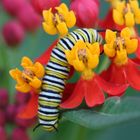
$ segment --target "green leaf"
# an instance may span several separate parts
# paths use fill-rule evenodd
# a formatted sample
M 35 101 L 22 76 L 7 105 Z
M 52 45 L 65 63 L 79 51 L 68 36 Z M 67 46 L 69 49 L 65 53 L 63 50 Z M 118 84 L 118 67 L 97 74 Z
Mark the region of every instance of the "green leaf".
M 77 110 L 73 111 L 69 111 L 63 114 L 63 118 L 66 120 L 68 120 L 78 124 L 85 127 L 93 129 L 101 129 L 124 123 L 124 124 L 132 122 L 136 120 L 140 120 L 140 98 L 132 97 L 121 98 L 117 97 L 114 97 L 107 99 L 103 106 L 102 106 L 100 110 L 86 109 Z

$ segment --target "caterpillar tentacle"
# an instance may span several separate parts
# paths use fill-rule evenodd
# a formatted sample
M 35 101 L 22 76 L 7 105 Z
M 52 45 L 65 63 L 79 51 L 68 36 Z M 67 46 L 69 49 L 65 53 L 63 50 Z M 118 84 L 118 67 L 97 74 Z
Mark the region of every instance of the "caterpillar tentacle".
M 102 38 L 101 37 L 95 29 L 89 29 L 83 28 L 85 29 L 78 29 L 70 33 L 66 36 L 65 37 L 60 39 L 57 44 L 55 48 L 52 51 L 51 55 L 50 60 L 47 65 L 45 69 L 45 75 L 43 79 L 42 88 L 42 89 L 39 95 L 39 105 L 38 109 L 39 123 L 42 124 L 43 128 L 48 131 L 53 131 L 57 129 L 58 124 L 59 110 L 58 108 L 62 98 L 62 94 L 65 87 L 66 82 L 68 78 L 70 70 L 70 67 L 65 56 L 65 50 L 71 50 L 75 44 L 78 40 L 82 40 L 85 42 L 93 43 L 96 42 L 102 42 Z

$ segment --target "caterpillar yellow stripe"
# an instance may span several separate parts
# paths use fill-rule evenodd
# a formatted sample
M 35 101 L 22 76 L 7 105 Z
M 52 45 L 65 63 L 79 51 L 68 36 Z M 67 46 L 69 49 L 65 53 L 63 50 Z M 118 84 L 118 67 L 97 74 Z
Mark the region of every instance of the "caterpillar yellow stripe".
M 57 129 L 58 125 L 59 109 L 59 105 L 61 101 L 62 97 L 62 93 L 65 87 L 66 81 L 67 81 L 70 70 L 70 67 L 66 59 L 64 51 L 67 50 L 71 50 L 75 44 L 78 40 L 83 40 L 81 41 L 92 43 L 97 42 L 101 43 L 102 41 L 102 37 L 98 34 L 97 30 L 93 29 L 89 29 L 83 28 L 85 29 L 76 29 L 75 31 L 71 32 L 66 36 L 65 37 L 60 39 L 57 44 L 55 48 L 52 51 L 50 59 L 48 63 L 45 68 L 46 70 L 45 77 L 44 75 L 41 91 L 39 95 L 39 105 L 38 109 L 39 125 L 41 125 L 45 130 L 49 131 L 53 131 Z

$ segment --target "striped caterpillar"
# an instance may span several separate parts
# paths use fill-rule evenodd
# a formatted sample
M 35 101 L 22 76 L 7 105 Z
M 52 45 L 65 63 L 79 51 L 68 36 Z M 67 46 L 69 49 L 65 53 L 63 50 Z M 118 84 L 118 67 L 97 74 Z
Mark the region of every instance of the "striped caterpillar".
M 83 28 L 85 29 L 77 29 L 69 34 L 63 38 L 61 38 L 58 42 L 56 46 L 52 51 L 51 55 L 50 60 L 46 66 L 45 69 L 45 75 L 42 81 L 42 86 L 41 91 L 39 95 L 39 105 L 38 109 L 39 125 L 41 125 L 44 129 L 48 131 L 52 131 L 57 130 L 59 114 L 59 105 L 61 101 L 62 97 L 62 94 L 64 90 L 66 82 L 68 78 L 70 70 L 70 67 L 66 59 L 65 54 L 65 50 L 71 50 L 75 44 L 78 40 L 83 40 L 81 41 L 92 43 L 97 42 L 101 43 L 102 42 L 102 38 L 101 37 L 95 29 L 89 29 Z

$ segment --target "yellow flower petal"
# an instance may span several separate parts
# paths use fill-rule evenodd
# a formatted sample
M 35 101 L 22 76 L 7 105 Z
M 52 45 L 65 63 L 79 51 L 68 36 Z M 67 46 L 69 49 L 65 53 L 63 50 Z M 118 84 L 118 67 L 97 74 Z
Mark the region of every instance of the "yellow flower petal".
M 80 40 L 78 40 L 75 45 L 75 48 L 79 48 L 76 50 L 81 49 L 85 49 L 86 47 L 86 45 L 84 41 Z
M 129 0 L 130 7 L 133 9 L 134 12 L 136 9 L 139 9 L 139 4 L 137 0 Z
M 121 37 L 125 39 L 127 39 L 131 37 L 131 32 L 129 28 L 127 27 L 123 29 L 122 29 L 121 33 Z
M 61 36 L 65 36 L 68 32 L 68 29 L 65 23 L 66 22 L 62 22 L 57 25 L 57 29 L 59 33 Z
M 126 15 L 125 13 L 125 23 L 127 27 L 133 27 L 135 24 L 134 16 L 133 13 L 129 12 L 128 11 Z
M 21 61 L 21 66 L 25 68 L 31 66 L 33 66 L 33 64 L 31 60 L 27 57 L 23 57 Z
M 75 53 L 71 53 L 71 51 L 67 50 L 65 52 L 66 58 L 69 64 L 72 65 L 73 65 L 73 61 L 76 57 L 76 53 L 74 52 Z
M 49 24 L 53 24 L 54 15 L 53 14 L 51 11 L 52 9 L 51 8 L 48 10 L 43 10 L 43 17 L 46 23 Z
M 117 51 L 116 56 L 114 60 L 115 64 L 118 65 L 122 65 L 126 64 L 128 60 L 127 55 L 127 53 L 125 49 L 124 49 L 120 51 Z
M 42 84 L 41 80 L 40 80 L 36 77 L 35 76 L 29 84 L 30 86 L 36 89 L 39 89 L 41 86 L 41 82 Z
M 17 69 L 13 69 L 9 71 L 10 76 L 15 80 L 17 79 L 17 76 L 21 76 L 22 72 L 18 69 L 16 68 Z
M 105 39 L 107 43 L 109 43 L 113 41 L 115 41 L 116 37 L 116 33 L 118 32 L 114 32 L 108 29 L 107 28 L 105 35 Z
M 38 62 L 37 61 L 34 65 L 34 70 L 33 71 L 35 75 L 39 78 L 42 78 L 43 77 L 45 73 L 45 69 L 44 69 L 43 65 Z
M 73 65 L 76 70 L 80 72 L 84 71 L 85 67 L 85 66 L 82 61 L 81 61 L 77 59 L 73 61 Z
M 126 46 L 127 53 L 130 54 L 134 53 L 137 49 L 138 45 L 138 40 L 136 39 L 130 39 L 132 40 L 127 40 L 125 44 Z
M 116 3 L 116 10 L 120 12 L 122 14 L 123 14 L 126 3 L 125 1 L 121 1 L 117 0 L 119 1 Z
M 18 83 L 15 88 L 17 89 L 15 90 L 17 90 L 24 93 L 30 92 L 31 88 L 28 84 L 25 83 L 20 85 Z
M 135 16 L 135 22 L 138 24 L 140 24 L 140 9 L 138 9 L 137 11 L 136 9 Z
M 69 28 L 73 27 L 76 23 L 76 19 L 75 15 L 73 11 L 70 11 L 65 19 L 66 23 Z
M 92 44 L 88 43 L 85 44 L 87 45 L 89 49 L 93 56 L 95 54 L 99 55 L 100 53 L 100 49 L 99 44 L 100 43 L 96 42 Z
M 123 14 L 115 9 L 113 9 L 113 18 L 115 23 L 119 25 L 124 25 L 124 21 Z
M 104 53 L 109 57 L 114 57 L 115 55 L 115 49 L 113 48 L 113 44 L 105 44 L 104 47 Z
M 42 23 L 43 27 L 43 28 L 45 31 L 46 32 L 51 35 L 54 35 L 58 33 L 58 32 L 55 26 L 53 26 L 49 25 L 44 22 Z
M 99 63 L 99 59 L 98 55 L 93 55 L 89 54 L 88 63 L 88 68 L 92 69 L 96 67 L 97 67 L 98 63 Z
M 67 5 L 64 3 L 63 3 L 59 6 L 63 11 L 68 12 L 69 11 Z M 56 8 L 57 10 L 57 7 Z

